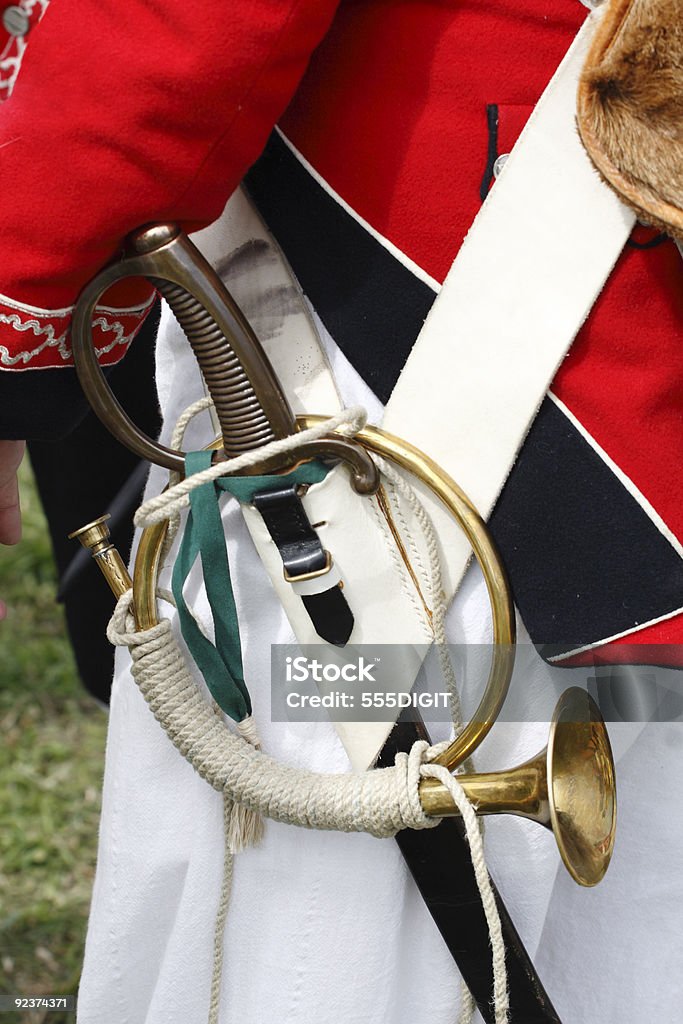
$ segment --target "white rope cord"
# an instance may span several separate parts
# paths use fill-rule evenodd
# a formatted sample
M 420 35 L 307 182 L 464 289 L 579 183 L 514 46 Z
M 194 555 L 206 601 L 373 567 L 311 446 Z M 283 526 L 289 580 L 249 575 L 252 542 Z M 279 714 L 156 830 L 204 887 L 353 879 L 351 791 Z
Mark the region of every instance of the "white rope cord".
M 137 632 L 130 612 L 130 591 L 119 600 L 107 632 L 111 643 L 130 647 L 133 676 L 151 710 L 173 743 L 200 775 L 224 796 L 225 861 L 214 939 L 214 959 L 208 1024 L 218 1024 L 223 956 L 223 939 L 232 879 L 235 846 L 229 840 L 235 812 L 246 809 L 280 821 L 310 828 L 368 832 L 378 837 L 394 836 L 401 828 L 434 828 L 440 821 L 424 814 L 417 791 L 421 777 L 436 777 L 446 785 L 462 815 L 490 935 L 493 955 L 495 1024 L 508 1024 L 507 978 L 501 925 L 486 866 L 478 817 L 458 781 L 443 767 L 429 763 L 444 747 L 416 742 L 409 753 L 398 753 L 394 767 L 357 774 L 321 775 L 282 765 L 261 753 L 252 736 L 240 736 L 211 708 L 187 668 L 184 658 L 166 618 L 149 630 Z M 379 458 L 380 470 L 405 497 L 424 532 L 428 550 L 430 594 L 433 606 L 433 627 L 443 671 L 451 694 L 451 707 L 456 728 L 461 724 L 460 703 L 445 634 L 446 604 L 442 584 L 438 546 L 432 522 L 410 484 Z M 171 519 L 166 552 L 177 529 L 180 511 L 188 505 L 190 491 L 225 474 L 226 464 L 218 464 L 181 481 L 175 474 L 167 491 L 143 504 L 134 518 L 139 527 Z M 366 412 L 359 407 L 346 410 L 317 426 L 230 460 L 232 472 L 247 469 L 269 456 L 294 451 L 300 445 L 331 432 L 354 434 L 365 424 Z M 210 399 L 202 398 L 187 409 L 176 426 L 172 443 L 178 448 L 190 418 L 212 405 Z M 468 1024 L 474 1012 L 474 1001 L 463 984 L 460 1024 Z
M 435 778 L 447 788 L 463 819 L 475 874 L 488 926 L 492 950 L 494 989 L 494 1002 L 495 1024 L 508 1024 L 509 1016 L 509 1002 L 507 984 L 507 972 L 505 962 L 505 949 L 500 918 L 486 865 L 482 838 L 474 808 L 465 793 L 456 776 L 451 774 L 444 766 L 426 763 L 421 766 L 421 776 Z
M 249 743 L 215 714 L 189 671 L 167 618 L 146 631 L 137 631 L 128 613 L 132 595 L 128 591 L 118 602 L 107 635 L 112 643 L 130 647 L 134 678 L 153 713 L 181 754 L 212 787 L 229 795 L 231 799 L 276 820 L 305 827 L 346 832 L 363 830 L 378 837 L 390 837 L 403 828 L 430 828 L 440 823 L 424 813 L 417 793 L 421 766 L 431 755 L 432 748 L 425 742 L 417 743 L 410 752 L 397 755 L 395 767 L 351 774 L 316 774 L 276 762 Z
M 473 1018 L 477 1008 L 475 1000 L 465 982 L 461 977 L 460 990 L 461 999 L 460 1012 L 458 1019 L 458 1024 L 471 1024 Z
M 185 431 L 193 418 L 204 410 L 209 410 L 215 407 L 213 401 L 209 396 L 204 396 L 193 403 L 185 409 L 176 422 L 171 439 L 171 447 L 178 449 L 182 447 Z
M 182 448 L 185 430 L 192 419 L 201 412 L 213 408 L 213 400 L 209 397 L 205 396 L 191 404 L 181 415 L 176 423 L 172 433 L 170 444 L 171 448 L 178 449 Z M 174 539 L 180 526 L 181 520 L 179 512 L 172 512 L 168 518 L 168 526 L 162 546 L 159 563 L 163 566 L 166 558 L 173 544 Z M 180 473 L 176 471 L 169 471 L 169 488 L 179 483 L 182 478 Z
M 374 455 L 375 461 L 384 476 L 389 480 L 399 493 L 405 497 L 423 533 L 427 547 L 429 569 L 427 577 L 432 605 L 432 628 L 443 675 L 448 688 L 452 720 L 456 733 L 462 726 L 462 710 L 454 671 L 448 652 L 448 643 L 445 626 L 447 606 L 442 580 L 441 565 L 437 538 L 432 521 L 414 489 L 406 479 L 391 467 L 385 459 Z
M 213 401 L 208 395 L 197 400 L 184 410 L 175 425 L 171 438 L 171 447 L 175 449 L 181 449 L 183 445 L 184 435 L 188 425 L 194 417 L 203 411 L 212 409 L 214 405 Z M 180 513 L 178 511 L 170 513 L 168 527 L 162 548 L 160 559 L 162 565 L 171 548 L 181 522 Z M 169 489 L 181 482 L 182 476 L 178 471 L 169 471 Z
M 422 530 L 427 547 L 428 559 L 427 579 L 432 607 L 432 628 L 442 673 L 448 689 L 452 721 L 456 733 L 463 727 L 462 710 L 455 674 L 449 653 L 445 622 L 447 606 L 443 585 L 437 537 L 432 521 L 411 484 L 384 459 L 375 455 L 375 460 L 382 473 L 406 499 L 415 518 Z M 460 991 L 461 1003 L 458 1024 L 470 1024 L 476 1010 L 476 1003 L 464 980 L 461 979 Z M 474 845 L 468 831 L 467 834 L 474 862 L 475 848 L 481 857 L 487 880 L 488 873 L 485 867 L 483 848 L 484 820 L 473 815 L 477 838 Z M 502 945 L 502 979 L 499 986 L 503 992 L 507 992 L 507 975 L 504 957 L 505 949 Z M 473 770 L 472 759 L 470 756 L 458 770 Z M 494 900 L 493 913 L 498 923 L 498 933 L 502 935 L 497 907 Z M 484 901 L 479 878 L 475 869 L 475 875 Z M 496 949 L 492 932 L 490 932 L 492 945 Z M 459 785 L 460 793 L 464 793 Z
M 234 867 L 234 855 L 230 842 L 231 823 L 235 805 L 228 795 L 223 793 L 223 802 L 224 861 L 222 882 L 214 929 L 214 940 L 213 961 L 208 1024 L 219 1024 L 220 1001 L 224 952 L 224 936 L 231 891 Z
M 285 438 L 279 439 L 229 460 L 229 463 L 220 462 L 182 480 L 158 496 L 148 500 L 138 510 L 134 519 L 135 525 L 143 528 L 163 521 L 187 507 L 189 503 L 189 493 L 196 488 L 224 476 L 229 466 L 231 476 L 250 468 L 273 456 L 294 452 L 304 444 L 321 438 L 328 433 L 354 434 L 366 423 L 367 413 L 360 407 L 352 407 L 317 425 Z

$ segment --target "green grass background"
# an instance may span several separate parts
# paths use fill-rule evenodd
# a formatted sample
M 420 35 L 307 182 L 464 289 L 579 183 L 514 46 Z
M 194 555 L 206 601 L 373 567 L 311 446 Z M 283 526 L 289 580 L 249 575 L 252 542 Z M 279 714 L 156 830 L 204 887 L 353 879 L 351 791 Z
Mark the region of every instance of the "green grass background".
M 0 625 L 0 994 L 76 994 L 82 960 L 88 905 L 93 881 L 107 717 L 80 685 L 66 634 L 62 610 L 55 602 L 55 574 L 47 529 L 26 459 L 20 471 L 24 537 L 15 548 L 0 548 L 0 595 L 8 604 L 8 616 Z M 0 1024 L 73 1024 L 74 1015 L 55 1011 L 12 1012 L 0 1014 Z

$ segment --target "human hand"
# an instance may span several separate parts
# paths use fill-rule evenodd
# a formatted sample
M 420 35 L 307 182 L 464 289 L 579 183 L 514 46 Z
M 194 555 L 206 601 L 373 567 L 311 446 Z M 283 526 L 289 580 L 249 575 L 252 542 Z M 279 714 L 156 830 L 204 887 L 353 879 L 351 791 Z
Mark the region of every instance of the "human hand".
M 21 524 L 17 472 L 24 454 L 25 442 L 12 440 L 0 440 L 0 544 L 10 545 L 19 542 L 21 535 Z M 4 618 L 7 610 L 5 604 L 0 599 L 0 619 Z

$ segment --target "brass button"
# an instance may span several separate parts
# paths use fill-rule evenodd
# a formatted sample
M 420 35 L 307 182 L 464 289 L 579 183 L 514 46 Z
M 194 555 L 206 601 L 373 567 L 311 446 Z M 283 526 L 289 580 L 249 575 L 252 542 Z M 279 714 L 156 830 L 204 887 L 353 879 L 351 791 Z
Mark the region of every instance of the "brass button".
M 17 5 L 12 5 L 5 8 L 2 15 L 2 22 L 3 26 L 9 35 L 16 37 L 24 36 L 28 33 L 30 26 L 30 20 L 26 11 L 21 7 Z
M 510 154 L 506 153 L 498 156 L 494 163 L 493 170 L 493 174 L 495 178 L 498 178 Z

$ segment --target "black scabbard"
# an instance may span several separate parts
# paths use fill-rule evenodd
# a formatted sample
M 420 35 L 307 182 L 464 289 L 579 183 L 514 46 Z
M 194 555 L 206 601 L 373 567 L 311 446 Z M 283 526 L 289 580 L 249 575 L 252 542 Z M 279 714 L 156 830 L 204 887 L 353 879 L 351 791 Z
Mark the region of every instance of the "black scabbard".
M 459 817 L 444 818 L 437 828 L 422 830 L 405 829 L 395 837 L 401 852 L 423 898 L 486 1024 L 494 1024 L 492 1003 L 493 973 L 489 933 L 462 821 Z M 511 1024 L 562 1024 L 547 994 L 492 879 L 493 889 L 501 921 L 506 957 L 510 1003 Z M 393 765 L 397 752 L 407 752 L 418 739 L 428 739 L 424 725 L 399 718 L 378 758 L 377 767 Z

